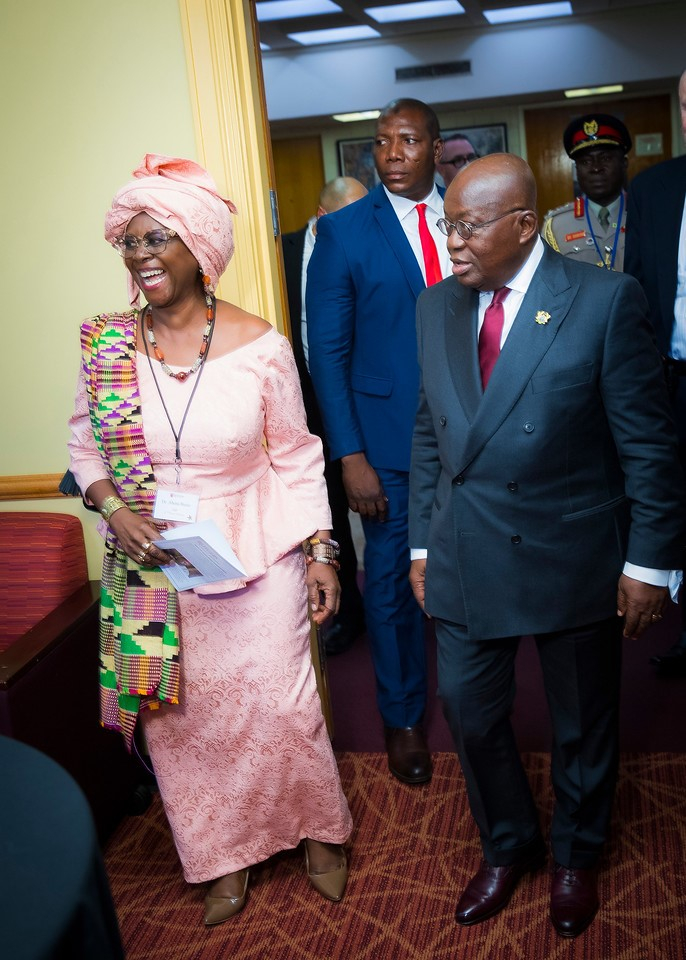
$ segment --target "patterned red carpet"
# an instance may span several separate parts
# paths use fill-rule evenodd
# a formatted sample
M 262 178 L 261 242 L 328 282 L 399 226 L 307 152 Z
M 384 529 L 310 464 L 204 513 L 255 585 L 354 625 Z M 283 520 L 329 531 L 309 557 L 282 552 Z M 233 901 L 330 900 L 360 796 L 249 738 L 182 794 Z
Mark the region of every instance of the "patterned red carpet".
M 477 927 L 460 929 L 452 918 L 458 893 L 479 862 L 479 848 L 456 759 L 450 753 L 436 753 L 434 781 L 423 789 L 403 786 L 388 775 L 385 755 L 376 753 L 344 753 L 339 756 L 341 775 L 355 821 L 348 892 L 343 902 L 335 905 L 320 898 L 307 882 L 300 851 L 279 856 L 253 870 L 246 910 L 225 924 L 207 929 L 202 925 L 204 888 L 185 885 L 158 797 L 146 815 L 124 820 L 108 844 L 105 857 L 128 960 L 442 960 L 550 960 L 686 960 L 686 754 L 623 754 L 612 837 L 600 878 L 601 911 L 589 931 L 573 942 L 558 938 L 547 919 L 549 877 L 545 871 L 523 880 L 506 912 Z M 552 802 L 547 755 L 526 754 L 526 763 L 544 823 L 548 821 Z

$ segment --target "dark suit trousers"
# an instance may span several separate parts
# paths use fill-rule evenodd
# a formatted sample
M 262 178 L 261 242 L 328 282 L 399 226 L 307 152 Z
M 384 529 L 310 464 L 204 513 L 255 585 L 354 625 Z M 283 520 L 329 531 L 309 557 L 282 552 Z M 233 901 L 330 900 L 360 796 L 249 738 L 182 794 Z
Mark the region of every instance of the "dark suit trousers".
M 617 617 L 581 628 L 535 636 L 553 728 L 551 770 L 556 802 L 551 828 L 551 842 L 555 861 L 570 868 L 588 868 L 596 864 L 608 831 L 618 767 L 618 709 L 621 660 L 621 621 Z M 536 852 L 542 845 L 538 814 L 520 758 L 510 720 L 515 691 L 514 664 L 520 637 L 470 641 L 464 626 L 437 619 L 439 693 L 465 777 L 471 810 L 480 832 L 485 859 L 493 865 L 507 865 Z
M 388 519 L 383 523 L 362 519 L 365 536 L 365 578 L 364 599 L 367 630 L 376 676 L 377 702 L 385 725 L 392 727 L 413 726 L 421 721 L 425 712 L 427 686 L 423 615 L 414 598 L 409 582 L 408 509 L 409 473 L 375 468 L 388 498 Z

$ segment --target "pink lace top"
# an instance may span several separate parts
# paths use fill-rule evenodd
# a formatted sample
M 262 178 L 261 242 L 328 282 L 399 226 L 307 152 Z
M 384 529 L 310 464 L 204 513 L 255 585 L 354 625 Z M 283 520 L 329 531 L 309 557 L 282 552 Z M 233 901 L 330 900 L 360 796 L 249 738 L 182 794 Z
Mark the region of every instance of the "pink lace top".
M 232 352 L 207 361 L 181 433 L 181 484 L 176 488 L 175 441 L 144 353 L 136 355 L 146 441 L 159 487 L 175 488 L 201 496 L 197 519 L 213 518 L 246 568 L 248 577 L 199 587 L 197 593 L 219 593 L 237 589 L 257 577 L 316 530 L 330 528 L 331 520 L 324 478 L 321 440 L 308 433 L 297 371 L 289 341 L 273 329 L 256 340 Z M 95 445 L 89 421 L 85 384 L 80 376 L 69 444 L 72 470 L 81 489 L 109 476 Z M 181 383 L 165 375 L 158 362 L 153 359 L 155 374 L 177 434 L 196 378 Z

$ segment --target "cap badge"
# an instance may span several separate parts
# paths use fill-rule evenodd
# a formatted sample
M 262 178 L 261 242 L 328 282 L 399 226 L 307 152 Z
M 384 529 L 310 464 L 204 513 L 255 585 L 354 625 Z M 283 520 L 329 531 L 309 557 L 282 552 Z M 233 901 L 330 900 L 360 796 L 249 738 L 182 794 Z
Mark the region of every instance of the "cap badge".
M 587 136 L 592 137 L 596 137 L 598 130 L 598 124 L 596 120 L 592 120 L 584 123 L 583 127 L 585 132 Z
M 536 313 L 534 318 L 535 322 L 540 325 L 546 325 L 549 321 L 551 319 L 551 315 L 545 311 L 541 310 Z

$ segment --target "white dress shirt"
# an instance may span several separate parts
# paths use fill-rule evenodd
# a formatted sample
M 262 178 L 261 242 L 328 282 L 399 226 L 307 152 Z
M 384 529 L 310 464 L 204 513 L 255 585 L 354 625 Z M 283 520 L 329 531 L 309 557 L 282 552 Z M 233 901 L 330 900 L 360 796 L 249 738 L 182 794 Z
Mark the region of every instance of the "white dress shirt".
M 436 222 L 444 216 L 443 201 L 435 185 L 430 193 L 420 201 L 411 200 L 390 193 L 385 186 L 383 188 L 398 218 L 419 265 L 426 284 L 425 266 L 419 231 L 419 219 L 416 207 L 418 202 L 424 203 L 428 206 L 425 212 L 427 225 L 436 245 L 443 279 L 451 275 L 451 263 L 447 247 L 447 237 L 436 227 Z
M 682 216 L 677 259 L 677 288 L 674 306 L 674 315 L 675 321 L 672 334 L 670 352 L 671 356 L 677 359 L 686 360 L 686 199 L 685 201 Z
M 315 244 L 316 238 L 314 229 L 317 221 L 317 217 L 312 217 L 308 222 L 305 234 L 302 260 L 301 275 L 301 338 L 305 362 L 309 373 L 309 354 L 306 309 L 306 294 L 307 272 L 308 266 Z

